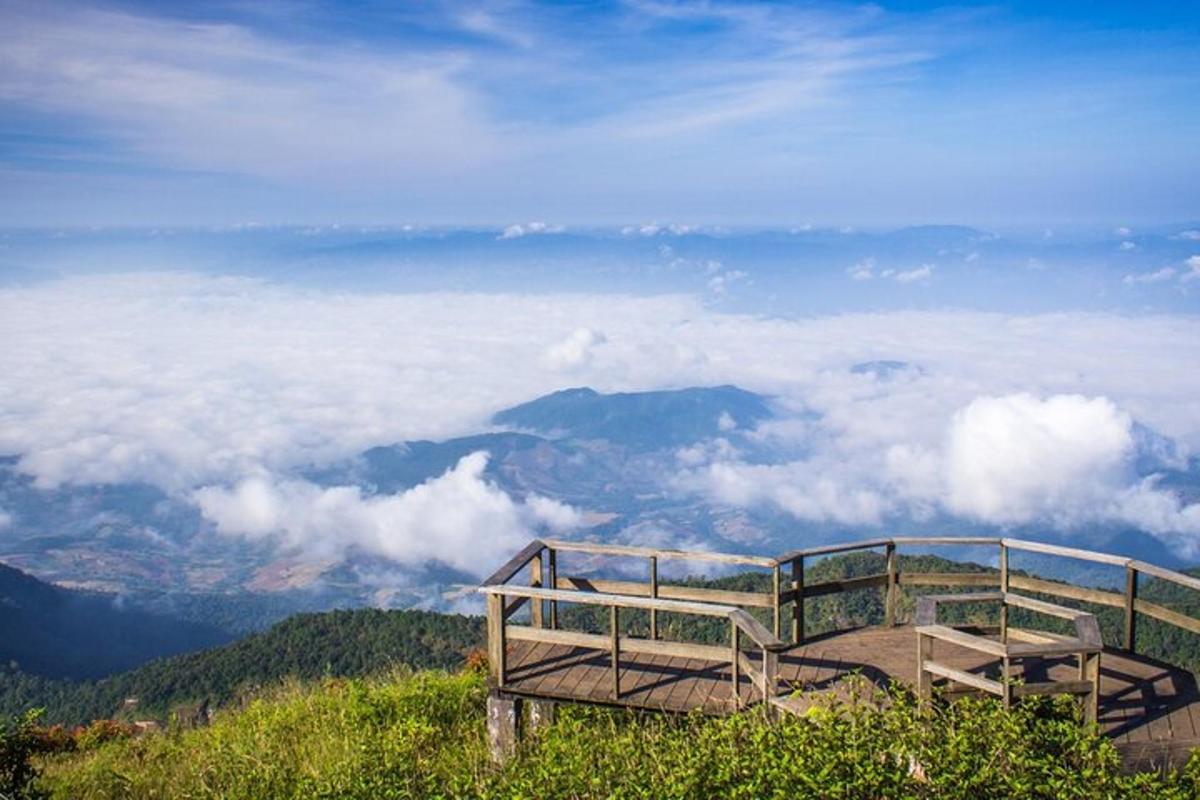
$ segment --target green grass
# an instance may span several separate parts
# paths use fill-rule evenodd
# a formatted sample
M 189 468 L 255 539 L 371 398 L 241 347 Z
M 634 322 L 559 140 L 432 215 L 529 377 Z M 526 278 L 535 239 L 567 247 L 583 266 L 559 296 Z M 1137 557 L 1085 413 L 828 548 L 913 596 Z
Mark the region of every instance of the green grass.
M 524 741 L 520 753 L 503 768 L 494 768 L 488 759 L 484 726 L 486 684 L 479 673 L 419 672 L 376 679 L 284 684 L 239 708 L 221 712 L 209 727 L 107 742 L 88 750 L 44 758 L 39 786 L 55 798 L 255 798 L 791 798 L 1195 798 L 1200 787 L 1200 756 L 1181 773 L 1123 775 L 1111 743 L 1080 729 L 1071 702 L 1025 702 L 1009 713 L 992 700 L 962 700 L 925 715 L 901 691 L 869 702 L 830 703 L 801 718 L 787 716 L 774 725 L 753 711 L 726 718 L 672 717 L 566 706 L 552 726 Z

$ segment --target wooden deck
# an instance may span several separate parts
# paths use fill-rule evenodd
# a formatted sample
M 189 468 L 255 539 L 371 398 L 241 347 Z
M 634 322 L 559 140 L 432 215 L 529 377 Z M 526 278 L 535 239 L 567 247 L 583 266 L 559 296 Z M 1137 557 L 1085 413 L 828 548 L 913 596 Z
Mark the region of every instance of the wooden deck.
M 654 655 L 622 654 L 620 665 L 621 697 L 613 700 L 610 654 L 604 651 L 540 642 L 512 641 L 507 644 L 507 671 L 503 691 L 519 695 L 677 712 L 699 711 L 723 715 L 734 709 L 730 663 Z M 1140 656 L 1133 656 L 1117 650 L 1105 650 L 1101 660 L 1100 727 L 1117 745 L 1131 766 L 1180 761 L 1200 742 L 1200 693 L 1192 673 Z M 793 710 L 800 711 L 821 692 L 837 691 L 846 677 L 857 673 L 881 687 L 894 679 L 912 686 L 917 672 L 917 637 L 911 625 L 891 628 L 865 628 L 822 637 L 782 651 L 778 658 L 779 692 L 800 688 L 810 693 L 786 701 Z M 937 643 L 938 660 L 967 671 L 998 675 L 998 662 L 985 655 L 944 643 Z M 1017 673 L 1029 683 L 1051 680 L 1069 680 L 1078 672 L 1074 659 L 1034 659 Z M 743 705 L 759 698 L 744 675 L 739 685 Z

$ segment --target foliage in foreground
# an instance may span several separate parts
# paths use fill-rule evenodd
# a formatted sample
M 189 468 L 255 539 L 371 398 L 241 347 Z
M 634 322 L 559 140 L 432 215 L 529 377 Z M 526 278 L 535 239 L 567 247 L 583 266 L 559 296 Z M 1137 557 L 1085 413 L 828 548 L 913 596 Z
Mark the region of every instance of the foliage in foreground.
M 992 700 L 962 700 L 925 716 L 902 691 L 868 701 L 830 701 L 801 718 L 787 716 L 774 725 L 754 711 L 726 718 L 677 718 L 575 707 L 564 707 L 554 725 L 526 739 L 519 756 L 497 769 L 488 760 L 484 727 L 485 681 L 479 673 L 425 672 L 381 680 L 328 680 L 317 685 L 288 684 L 236 711 L 223 712 L 206 728 L 111 741 L 89 751 L 45 757 L 39 786 L 57 798 L 634 798 L 1112 798 L 1195 798 L 1200 787 L 1200 755 L 1182 773 L 1123 775 L 1112 743 L 1080 730 L 1070 701 L 1025 702 L 1009 713 Z

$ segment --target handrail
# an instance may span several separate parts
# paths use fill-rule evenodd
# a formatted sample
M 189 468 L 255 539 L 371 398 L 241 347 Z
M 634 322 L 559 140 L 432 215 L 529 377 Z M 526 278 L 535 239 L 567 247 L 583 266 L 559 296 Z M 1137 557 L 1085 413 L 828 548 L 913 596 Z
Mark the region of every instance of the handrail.
M 610 607 L 644 608 L 650 612 L 650 641 L 658 640 L 657 613 L 673 611 L 722 616 L 737 610 L 746 618 L 738 628 L 767 652 L 769 642 L 780 642 L 782 606 L 792 603 L 792 641 L 797 644 L 805 640 L 804 599 L 821 595 L 876 586 L 885 589 L 885 626 L 895 623 L 900 585 L 992 586 L 1005 593 L 1011 588 L 1123 609 L 1124 619 L 1124 650 L 1134 652 L 1138 616 L 1146 616 L 1200 635 L 1200 620 L 1138 597 L 1139 577 L 1143 574 L 1200 592 L 1200 578 L 1135 559 L 1091 550 L 1008 537 L 939 535 L 882 537 L 796 549 L 775 557 L 545 539 L 535 539 L 483 583 L 484 588 L 504 587 L 502 594 L 519 599 L 507 607 L 499 597 L 500 624 L 520 606 L 530 601 L 536 627 L 541 627 L 544 601 L 550 601 L 549 628 L 556 629 L 558 602 L 591 602 L 600 597 L 621 598 L 621 603 L 611 602 Z M 762 593 L 658 586 L 658 558 L 704 561 L 770 568 L 773 575 L 772 591 Z M 1126 570 L 1125 592 L 1062 584 L 1024 574 L 1009 574 L 1009 550 L 1090 561 Z M 998 573 L 963 572 L 929 573 L 900 571 L 897 552 L 898 546 L 990 546 L 1000 548 Z M 596 580 L 594 590 L 587 579 L 557 575 L 556 556 L 560 550 L 649 560 L 649 582 Z M 805 585 L 804 559 L 873 548 L 885 548 L 887 572 Z M 768 608 L 773 611 L 773 633 L 738 606 Z M 526 565 L 531 565 L 530 589 L 521 594 L 509 583 Z M 791 580 L 785 583 L 781 571 L 790 565 Z M 543 569 L 548 558 L 549 578 L 543 581 Z M 661 597 L 662 592 L 674 594 L 675 598 Z
M 696 561 L 711 561 L 721 563 L 738 564 L 771 568 L 777 564 L 777 560 L 770 557 L 702 551 L 686 551 L 677 549 L 644 547 L 552 539 L 543 541 L 546 546 L 562 551 L 570 551 L 617 556 L 671 558 Z
M 731 696 L 735 704 L 740 705 L 739 673 L 742 669 L 745 656 L 740 647 L 740 637 L 744 634 L 761 649 L 762 670 L 745 670 L 762 696 L 765 708 L 775 693 L 778 667 L 777 653 L 788 646 L 771 634 L 758 620 L 739 608 L 714 604 L 579 591 L 493 584 L 481 586 L 476 590 L 488 596 L 488 632 L 489 660 L 492 676 L 498 686 L 504 686 L 506 679 L 506 639 L 511 633 L 527 640 L 594 646 L 598 636 L 554 630 L 541 630 L 541 616 L 525 629 L 506 626 L 506 596 L 537 602 L 534 607 L 547 600 L 604 606 L 610 609 L 609 640 L 614 699 L 620 697 L 620 666 L 621 640 L 619 610 L 623 608 L 690 614 L 728 619 L 731 630 L 730 658 L 732 682 Z M 680 643 L 660 642 L 653 638 L 624 637 L 626 647 L 639 651 L 665 652 L 687 650 L 689 655 L 699 651 L 702 656 L 711 657 L 710 648 Z
M 494 573 L 483 581 L 481 585 L 486 586 L 507 584 L 510 579 L 544 549 L 545 543 L 538 539 L 534 539 Z

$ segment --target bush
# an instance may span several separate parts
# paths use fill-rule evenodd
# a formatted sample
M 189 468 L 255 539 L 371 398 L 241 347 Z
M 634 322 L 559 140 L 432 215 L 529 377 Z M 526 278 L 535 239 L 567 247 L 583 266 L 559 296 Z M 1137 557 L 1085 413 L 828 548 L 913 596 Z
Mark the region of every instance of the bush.
M 33 785 L 40 773 L 33 763 L 34 756 L 42 751 L 42 742 L 39 733 L 38 724 L 41 714 L 40 710 L 31 710 L 20 716 L 0 719 L 0 797 L 13 800 L 43 797 L 42 792 Z
M 484 729 L 486 681 L 477 671 L 454 674 L 427 672 L 369 681 L 344 679 L 282 686 L 237 711 L 218 712 L 210 727 L 112 740 L 90 751 L 47 756 L 41 784 L 55 797 L 85 800 L 96 798 L 567 798 L 830 798 L 976 799 L 981 798 L 1195 798 L 1200 788 L 1200 756 L 1179 773 L 1124 775 L 1113 743 L 1080 726 L 1076 705 L 1069 700 L 1028 699 L 1009 712 L 993 699 L 966 699 L 923 711 L 906 691 L 860 692 L 823 700 L 803 717 L 788 715 L 772 724 L 756 709 L 724 718 L 655 715 L 580 706 L 563 706 L 554 724 L 525 739 L 516 757 L 499 769 L 489 762 Z

